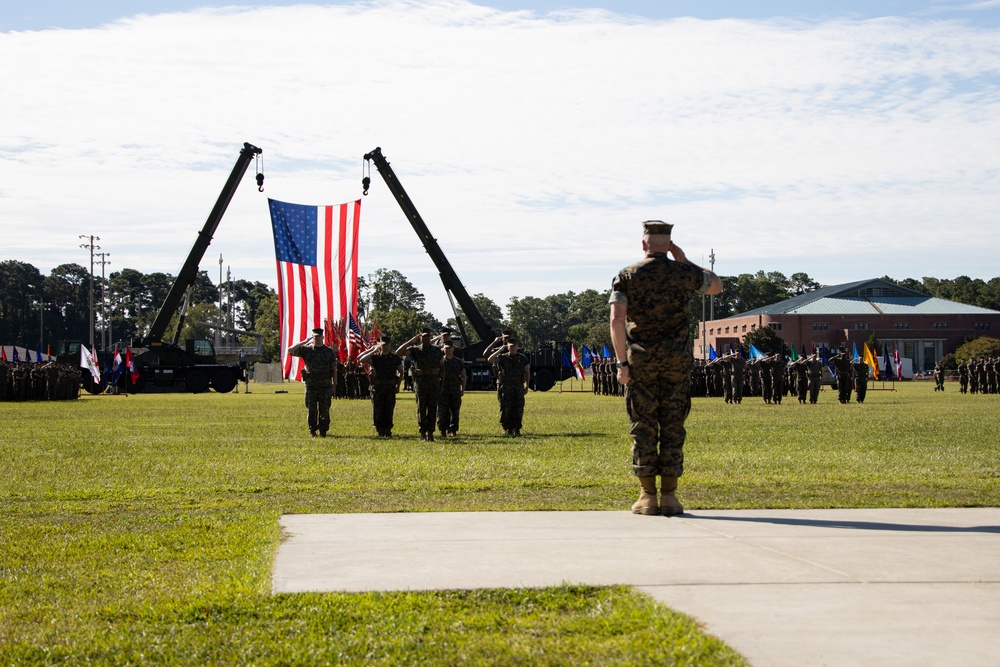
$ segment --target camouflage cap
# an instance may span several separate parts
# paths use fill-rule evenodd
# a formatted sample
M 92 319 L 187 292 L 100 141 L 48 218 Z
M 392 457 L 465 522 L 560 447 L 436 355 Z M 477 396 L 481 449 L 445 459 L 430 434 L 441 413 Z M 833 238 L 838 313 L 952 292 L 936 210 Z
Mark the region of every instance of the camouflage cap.
M 643 234 L 661 234 L 670 235 L 672 230 L 673 225 L 659 220 L 647 220 L 642 223 L 643 227 Z

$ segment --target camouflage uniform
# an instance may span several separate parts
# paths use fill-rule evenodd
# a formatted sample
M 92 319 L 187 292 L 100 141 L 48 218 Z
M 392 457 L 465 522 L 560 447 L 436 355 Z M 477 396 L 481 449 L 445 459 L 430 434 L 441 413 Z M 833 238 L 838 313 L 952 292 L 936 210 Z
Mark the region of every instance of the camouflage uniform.
M 438 427 L 442 435 L 449 433 L 456 435 L 459 428 L 460 414 L 462 402 L 465 368 L 464 362 L 455 355 L 451 359 L 445 358 L 443 364 L 443 382 L 437 411 Z
M 373 409 L 373 424 L 379 436 L 390 437 L 393 426 L 393 417 L 397 390 L 399 386 L 402 372 L 402 360 L 397 355 L 390 352 L 377 353 L 367 358 L 366 362 L 371 366 L 371 397 Z
M 733 403 L 741 404 L 744 388 L 744 378 L 748 361 L 740 356 L 736 356 L 731 359 L 733 395 Z
M 519 351 L 514 356 L 504 350 L 495 360 L 498 370 L 498 396 L 500 408 L 500 418 L 501 426 L 507 434 L 519 435 L 522 425 L 524 406 L 525 385 L 524 380 L 525 371 L 529 366 L 529 361 L 526 355 Z
M 836 371 L 838 390 L 838 401 L 845 404 L 850 402 L 852 387 L 852 364 L 847 352 L 843 352 L 830 358 L 833 363 Z
M 856 402 L 863 403 L 866 395 L 869 372 L 869 367 L 867 363 L 860 361 L 853 364 L 854 386 L 856 394 Z
M 709 274 L 691 264 L 671 260 L 663 253 L 650 253 L 642 260 L 623 269 L 613 281 L 609 303 L 626 305 L 626 334 L 630 381 L 625 389 L 626 405 L 631 424 L 633 470 L 636 477 L 645 478 L 656 476 L 679 477 L 683 474 L 683 447 L 686 434 L 684 423 L 692 405 L 689 391 L 692 363 L 688 326 L 689 303 L 694 294 L 707 290 Z
M 444 354 L 441 349 L 432 345 L 412 346 L 407 348 L 406 355 L 413 361 L 413 380 L 416 403 L 418 428 L 422 437 L 433 437 L 437 408 L 441 387 L 440 370 Z
M 801 404 L 805 404 L 807 400 L 809 380 L 808 379 L 808 358 L 802 357 L 793 362 L 790 366 L 794 369 L 796 383 L 795 383 L 797 398 Z
M 329 347 L 323 345 L 316 348 L 304 346 L 288 353 L 294 356 L 300 356 L 306 365 L 303 374 L 305 381 L 305 402 L 308 412 L 308 425 L 310 433 L 315 435 L 317 431 L 324 437 L 330 427 L 330 408 L 333 389 L 331 382 L 337 361 L 333 350 Z
M 770 367 L 772 378 L 772 401 L 776 404 L 781 404 L 785 391 L 785 362 L 783 357 L 779 356 L 772 361 Z
M 823 362 L 817 358 L 810 358 L 806 363 L 808 374 L 809 402 L 813 404 L 817 403 L 821 385 Z

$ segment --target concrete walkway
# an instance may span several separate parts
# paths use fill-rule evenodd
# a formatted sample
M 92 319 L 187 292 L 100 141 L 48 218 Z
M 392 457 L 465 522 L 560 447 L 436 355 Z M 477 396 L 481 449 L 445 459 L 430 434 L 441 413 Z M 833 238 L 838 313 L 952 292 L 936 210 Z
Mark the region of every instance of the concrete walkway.
M 286 515 L 280 521 L 289 538 L 278 548 L 273 579 L 274 592 L 423 590 L 553 586 L 563 583 L 631 585 L 672 608 L 693 616 L 757 667 L 821 665 L 1000 665 L 1000 508 L 926 509 L 696 511 L 674 518 L 636 516 L 626 512 L 518 512 Z

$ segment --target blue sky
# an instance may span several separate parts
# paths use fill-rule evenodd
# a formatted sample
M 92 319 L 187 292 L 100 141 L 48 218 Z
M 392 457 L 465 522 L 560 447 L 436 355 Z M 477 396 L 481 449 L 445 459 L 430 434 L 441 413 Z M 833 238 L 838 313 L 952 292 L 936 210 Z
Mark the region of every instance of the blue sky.
M 540 12 L 587 8 L 598 8 L 655 19 L 665 19 L 689 16 L 705 19 L 739 18 L 744 19 L 763 19 L 777 17 L 824 19 L 846 16 L 855 19 L 868 19 L 889 16 L 962 19 L 996 26 L 1000 9 L 1000 3 L 957 0 L 843 0 L 835 2 L 806 0 L 619 0 L 578 0 L 574 2 L 500 0 L 481 3 L 507 11 L 526 10 Z M 120 18 L 142 13 L 157 13 L 187 11 L 205 7 L 248 6 L 288 6 L 300 4 L 353 4 L 348 2 L 304 2 L 293 0 L 278 0 L 270 2 L 243 2 L 220 0 L 124 0 L 88 2 L 73 0 L 3 0 L 0 16 L 0 31 L 25 30 L 93 28 Z
M 511 297 L 607 288 L 614 273 L 639 255 L 639 222 L 652 217 L 675 222 L 675 241 L 697 262 L 714 251 L 720 275 L 764 271 L 803 272 L 827 285 L 873 277 L 994 277 L 1000 236 L 1000 0 L 917 2 L 470 2 L 466 0 L 396 0 L 344 3 L 97 2 L 1 2 L 0 48 L 0 74 L 0 231 L 5 241 L 0 258 L 27 260 L 45 272 L 64 262 L 88 263 L 77 235 L 97 234 L 115 269 L 178 272 L 244 141 L 264 148 L 265 194 L 258 193 L 248 173 L 201 266 L 216 279 L 220 252 L 236 277 L 276 284 L 266 197 L 306 204 L 334 204 L 359 198 L 363 154 L 380 145 L 470 293 L 483 292 L 503 307 Z M 436 271 L 378 176 L 362 207 L 361 274 L 386 266 L 404 272 L 427 297 L 430 310 L 443 320 L 450 314 Z

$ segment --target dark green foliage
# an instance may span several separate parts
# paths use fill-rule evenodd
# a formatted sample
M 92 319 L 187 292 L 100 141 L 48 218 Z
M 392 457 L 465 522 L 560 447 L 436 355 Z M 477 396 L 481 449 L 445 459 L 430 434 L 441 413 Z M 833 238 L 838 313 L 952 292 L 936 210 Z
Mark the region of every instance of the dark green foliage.
M 765 326 L 756 329 L 746 334 L 743 341 L 747 348 L 752 344 L 763 353 L 769 355 L 781 352 L 784 343 L 783 339 L 779 337 L 771 327 Z
M 955 353 L 955 358 L 960 362 L 966 362 L 973 358 L 980 358 L 989 357 L 991 358 L 1000 357 L 1000 339 L 988 337 L 981 337 L 964 344 L 958 347 Z

